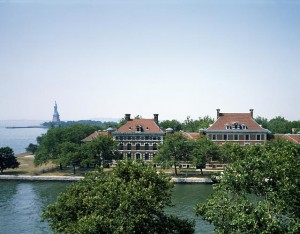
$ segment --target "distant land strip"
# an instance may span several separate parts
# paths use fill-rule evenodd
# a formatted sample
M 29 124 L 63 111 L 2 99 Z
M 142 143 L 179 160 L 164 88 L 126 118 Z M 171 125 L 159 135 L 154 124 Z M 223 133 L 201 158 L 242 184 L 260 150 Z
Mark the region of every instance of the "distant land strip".
M 0 175 L 0 180 L 17 180 L 36 181 L 77 181 L 82 179 L 85 177 L 79 176 L 31 176 L 11 175 Z M 209 178 L 198 178 L 194 177 L 182 178 L 178 178 L 172 177 L 172 181 L 175 183 L 205 183 L 209 184 L 213 183 L 211 179 Z
M 49 128 L 45 126 L 9 126 L 5 128 L 10 129 L 25 128 Z

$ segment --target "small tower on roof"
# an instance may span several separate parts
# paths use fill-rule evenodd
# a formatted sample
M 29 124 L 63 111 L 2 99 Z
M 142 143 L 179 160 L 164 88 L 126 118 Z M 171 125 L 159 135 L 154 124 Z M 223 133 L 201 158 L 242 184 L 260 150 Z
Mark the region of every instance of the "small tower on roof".
M 57 104 L 55 100 L 54 111 L 52 122 L 57 123 L 61 122 L 60 121 L 60 116 L 57 109 Z

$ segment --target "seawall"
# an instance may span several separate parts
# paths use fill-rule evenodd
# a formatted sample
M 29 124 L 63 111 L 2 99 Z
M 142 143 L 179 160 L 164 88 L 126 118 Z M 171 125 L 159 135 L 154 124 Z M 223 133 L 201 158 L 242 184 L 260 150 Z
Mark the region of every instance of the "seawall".
M 12 175 L 0 175 L 0 180 L 14 180 L 33 181 L 77 181 L 85 177 L 80 176 L 30 176 Z M 211 184 L 213 183 L 211 179 L 209 178 L 204 178 L 192 177 L 182 178 L 172 177 L 172 181 L 175 183 L 204 183 Z

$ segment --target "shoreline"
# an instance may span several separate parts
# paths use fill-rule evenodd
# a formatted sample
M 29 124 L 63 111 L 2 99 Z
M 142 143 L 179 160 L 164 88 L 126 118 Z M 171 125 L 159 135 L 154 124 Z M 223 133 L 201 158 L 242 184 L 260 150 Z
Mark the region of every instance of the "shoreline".
M 12 180 L 31 181 L 78 181 L 84 178 L 83 176 L 31 176 L 13 175 L 0 175 L 0 180 Z M 195 177 L 179 178 L 172 177 L 173 178 L 171 180 L 175 183 L 190 183 L 199 184 L 197 183 L 206 184 L 211 184 L 214 182 L 209 178 L 199 178 Z

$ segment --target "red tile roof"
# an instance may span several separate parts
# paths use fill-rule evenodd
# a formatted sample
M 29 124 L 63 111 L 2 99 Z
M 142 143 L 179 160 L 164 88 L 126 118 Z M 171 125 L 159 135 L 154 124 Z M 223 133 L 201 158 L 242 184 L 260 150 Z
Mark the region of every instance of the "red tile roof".
M 163 132 L 155 122 L 153 119 L 131 119 L 128 121 L 115 132 L 132 133 L 136 132 L 136 128 L 137 126 L 141 126 L 143 130 L 142 132 L 160 133 L 164 133 Z
M 251 113 L 221 113 L 220 112 L 219 117 L 214 124 L 207 129 L 208 130 L 227 130 L 226 127 L 226 125 L 230 125 L 232 128 L 233 124 L 233 123 L 237 122 L 239 125 L 243 125 L 247 126 L 247 130 L 253 131 L 254 130 L 260 131 L 265 129 L 260 126 L 252 117 Z
M 300 134 L 274 134 L 274 135 L 275 138 L 279 138 L 280 137 L 284 139 L 292 142 L 293 143 L 300 144 Z
M 92 141 L 92 140 L 100 135 L 105 136 L 109 136 L 110 134 L 109 132 L 103 131 L 95 131 L 95 132 L 91 134 L 82 140 L 82 142 L 85 142 Z
M 182 135 L 188 139 L 190 140 L 195 139 L 200 136 L 200 133 L 194 133 L 182 132 Z

